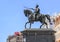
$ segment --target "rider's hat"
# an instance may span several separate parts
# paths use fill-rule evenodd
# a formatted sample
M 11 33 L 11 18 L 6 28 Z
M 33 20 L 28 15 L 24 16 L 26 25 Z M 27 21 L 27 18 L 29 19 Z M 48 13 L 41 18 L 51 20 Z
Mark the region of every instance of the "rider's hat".
M 40 6 L 38 5 L 36 5 L 36 8 Z

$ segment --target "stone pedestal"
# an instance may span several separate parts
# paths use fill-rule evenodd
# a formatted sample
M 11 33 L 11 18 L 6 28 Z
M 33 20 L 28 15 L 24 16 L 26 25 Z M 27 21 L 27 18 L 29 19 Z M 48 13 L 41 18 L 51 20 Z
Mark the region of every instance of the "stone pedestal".
M 24 29 L 26 30 L 22 31 L 23 35 L 25 41 L 23 42 L 55 42 L 55 34 L 54 36 L 55 31 L 51 29 L 38 29 L 34 28 L 36 29 Z

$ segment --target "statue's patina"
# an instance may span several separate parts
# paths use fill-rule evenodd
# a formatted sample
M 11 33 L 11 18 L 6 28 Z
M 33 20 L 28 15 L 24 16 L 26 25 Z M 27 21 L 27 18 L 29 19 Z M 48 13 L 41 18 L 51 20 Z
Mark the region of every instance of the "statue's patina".
M 26 22 L 25 26 L 26 29 L 27 27 L 26 26 L 29 22 L 30 23 L 30 27 L 28 28 L 31 28 L 31 24 L 35 22 L 36 20 L 36 22 L 39 21 L 43 24 L 39 27 L 41 28 L 45 23 L 47 29 L 48 27 L 48 25 L 46 21 L 45 22 L 46 18 L 48 19 L 50 24 L 51 24 L 51 22 L 50 15 L 46 14 L 46 15 L 39 13 L 37 13 L 37 16 L 35 13 L 28 9 L 24 9 L 24 13 L 27 18 L 28 16 L 28 22 Z

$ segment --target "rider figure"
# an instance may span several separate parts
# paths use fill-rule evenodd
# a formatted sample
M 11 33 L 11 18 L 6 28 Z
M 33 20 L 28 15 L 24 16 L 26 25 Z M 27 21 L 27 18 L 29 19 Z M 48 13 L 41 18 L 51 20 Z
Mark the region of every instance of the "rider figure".
M 40 12 L 39 5 L 36 5 L 35 9 L 31 8 L 33 11 L 34 9 L 35 19 L 38 17 L 36 16 L 40 14 Z
M 35 13 L 35 19 L 38 17 L 36 16 L 40 14 L 40 12 L 39 5 L 36 5 L 34 13 Z

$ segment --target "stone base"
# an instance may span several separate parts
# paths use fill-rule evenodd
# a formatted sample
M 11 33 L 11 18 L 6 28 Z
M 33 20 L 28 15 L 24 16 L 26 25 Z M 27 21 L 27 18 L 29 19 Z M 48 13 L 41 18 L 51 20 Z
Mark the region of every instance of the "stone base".
M 51 29 L 38 29 L 34 28 L 36 29 L 26 29 L 23 31 L 22 32 L 25 39 L 25 42 L 55 42 L 55 34 L 54 36 L 55 31 Z

